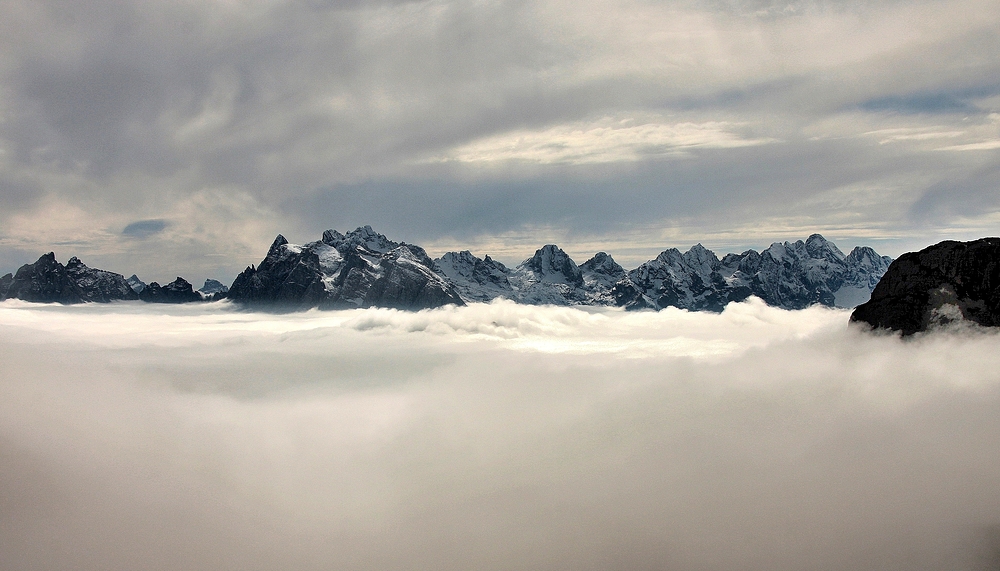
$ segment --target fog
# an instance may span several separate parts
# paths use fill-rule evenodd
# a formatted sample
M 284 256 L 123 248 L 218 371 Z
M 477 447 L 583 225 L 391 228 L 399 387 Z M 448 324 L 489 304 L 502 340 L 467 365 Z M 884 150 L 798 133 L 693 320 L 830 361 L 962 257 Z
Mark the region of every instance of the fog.
M 411 313 L 377 309 L 276 315 L 240 312 L 225 303 L 161 307 L 132 303 L 61 307 L 6 301 L 0 305 L 0 564 L 3 570 L 392 570 L 512 569 L 841 570 L 1000 570 L 1000 337 L 991 331 L 960 329 L 904 340 L 848 327 L 849 312 L 819 308 L 790 312 L 751 302 L 730 305 L 723 314 L 528 307 L 505 302 Z

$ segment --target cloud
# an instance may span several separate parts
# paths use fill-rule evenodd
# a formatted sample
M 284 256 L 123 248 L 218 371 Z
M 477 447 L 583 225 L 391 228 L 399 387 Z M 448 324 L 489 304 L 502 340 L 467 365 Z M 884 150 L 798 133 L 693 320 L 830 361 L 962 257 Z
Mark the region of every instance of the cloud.
M 13 232 L 27 220 L 40 220 L 56 203 L 113 233 L 135 220 L 170 219 L 209 192 L 253 203 L 236 222 L 225 218 L 156 236 L 173 263 L 197 258 L 217 226 L 240 228 L 247 242 L 266 244 L 276 232 L 314 234 L 328 227 L 373 224 L 384 232 L 440 241 L 462 234 L 487 241 L 547 224 L 565 235 L 611 240 L 640 226 L 668 231 L 698 217 L 708 229 L 752 227 L 762 205 L 782 204 L 817 226 L 841 225 L 846 218 L 881 235 L 925 239 L 927 231 L 904 214 L 931 185 L 970 171 L 970 153 L 924 154 L 929 146 L 969 150 L 991 145 L 997 133 L 981 127 L 989 113 L 1000 110 L 995 78 L 1000 70 L 997 3 L 987 0 L 892 2 L 609 2 L 605 0 L 474 3 L 438 2 L 201 2 L 98 0 L 79 6 L 56 2 L 8 0 L 0 43 L 0 205 L 0 243 L 41 251 L 53 250 L 49 234 L 64 242 L 94 243 L 93 231 L 71 220 L 29 239 Z M 853 184 L 877 198 L 882 188 L 902 188 L 863 213 L 829 203 L 817 210 L 814 197 L 841 191 L 846 164 Z M 964 133 L 944 140 L 896 137 L 889 149 L 871 150 L 868 132 L 902 128 L 913 134 L 932 126 L 942 133 Z M 107 252 L 114 267 L 139 256 Z M 224 270 L 231 275 L 250 260 L 241 260 Z M 275 229 L 258 216 L 288 224 Z
M 462 146 L 435 160 L 471 163 L 507 161 L 525 161 L 544 164 L 558 163 L 573 164 L 586 164 L 616 162 L 628 162 L 657 157 L 681 154 L 688 149 L 701 148 L 730 148 L 766 144 L 774 141 L 770 139 L 752 139 L 741 137 L 732 131 L 736 126 L 721 122 L 666 124 L 659 122 L 637 122 L 631 118 L 618 119 L 606 117 L 594 122 L 561 125 L 538 131 L 520 131 L 480 140 Z
M 9 301 L 0 304 L 1 401 L 0 414 L 0 567 L 17 570 L 38 568 L 295 569 L 642 569 L 978 569 L 995 567 L 1000 496 L 997 492 L 1000 391 L 995 332 L 937 333 L 907 342 L 847 328 L 847 312 L 819 308 L 789 313 L 754 302 L 730 306 L 722 315 L 666 311 L 655 313 L 524 307 L 503 303 L 412 313 L 378 310 L 270 315 L 236 311 L 224 304 L 153 308 L 140 304 L 41 306 Z
M 127 225 L 122 231 L 122 235 L 137 238 L 145 238 L 162 232 L 168 225 L 167 221 L 162 219 L 151 219 L 133 222 Z

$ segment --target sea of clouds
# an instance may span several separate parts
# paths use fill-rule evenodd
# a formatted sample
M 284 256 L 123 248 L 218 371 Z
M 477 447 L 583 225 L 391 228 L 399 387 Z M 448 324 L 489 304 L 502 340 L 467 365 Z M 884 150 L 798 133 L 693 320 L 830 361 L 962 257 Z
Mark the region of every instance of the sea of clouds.
M 820 308 L 789 312 L 751 300 L 717 314 L 519 306 L 505 302 L 411 313 L 377 309 L 280 315 L 242 312 L 224 303 L 178 306 L 131 303 L 63 307 L 10 301 L 0 303 L 0 568 L 7 570 L 525 570 L 972 570 L 1000 568 L 1000 335 L 967 328 L 904 340 L 848 327 L 849 311 Z

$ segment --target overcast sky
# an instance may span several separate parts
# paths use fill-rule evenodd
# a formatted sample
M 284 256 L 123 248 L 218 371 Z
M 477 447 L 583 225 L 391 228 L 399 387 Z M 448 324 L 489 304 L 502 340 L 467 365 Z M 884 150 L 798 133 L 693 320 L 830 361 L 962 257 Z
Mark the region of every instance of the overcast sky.
M 223 0 L 0 0 L 0 271 L 10 271 L 52 249 L 63 263 L 74 254 L 93 266 L 151 279 L 218 277 L 228 281 L 247 264 L 259 262 L 277 232 L 298 243 L 316 239 L 326 227 L 346 231 L 367 223 L 394 239 L 424 245 L 433 255 L 464 248 L 515 263 L 544 243 L 557 242 L 580 261 L 602 249 L 630 268 L 665 248 L 703 243 L 720 254 L 820 232 L 846 249 L 864 243 L 892 256 L 944 239 L 1000 235 L 1000 4 L 996 0 L 771 2 L 767 0 L 454 2 Z

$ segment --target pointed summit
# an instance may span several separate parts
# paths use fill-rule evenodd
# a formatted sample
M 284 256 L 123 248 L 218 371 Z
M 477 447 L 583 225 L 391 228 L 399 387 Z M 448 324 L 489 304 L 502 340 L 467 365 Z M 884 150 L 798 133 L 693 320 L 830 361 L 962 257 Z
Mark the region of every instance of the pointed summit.
M 552 283 L 563 283 L 579 287 L 583 285 L 583 277 L 580 270 L 572 259 L 561 249 L 557 245 L 548 244 L 537 250 L 533 256 L 518 266 L 534 273 L 537 281 Z

